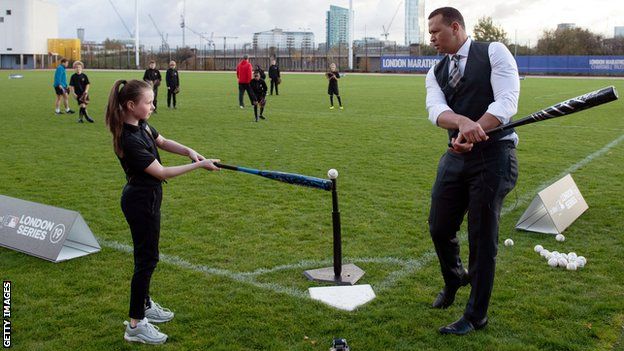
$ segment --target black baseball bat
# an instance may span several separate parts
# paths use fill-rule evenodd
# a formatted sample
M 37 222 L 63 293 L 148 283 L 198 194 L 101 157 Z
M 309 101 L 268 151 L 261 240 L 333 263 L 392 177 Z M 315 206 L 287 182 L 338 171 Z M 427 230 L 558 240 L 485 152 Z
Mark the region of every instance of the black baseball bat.
M 486 131 L 486 134 L 491 134 L 497 132 L 540 121 L 568 115 L 610 102 L 618 99 L 618 93 L 614 86 L 610 86 L 594 91 L 585 94 L 556 104 L 513 122 L 505 125 L 501 125 L 495 128 Z
M 279 181 L 291 184 L 310 187 L 330 191 L 332 190 L 332 181 L 327 179 L 318 178 L 299 174 L 275 171 L 261 170 L 251 168 L 229 165 L 221 163 L 214 163 L 214 165 L 220 168 L 252 174 Z

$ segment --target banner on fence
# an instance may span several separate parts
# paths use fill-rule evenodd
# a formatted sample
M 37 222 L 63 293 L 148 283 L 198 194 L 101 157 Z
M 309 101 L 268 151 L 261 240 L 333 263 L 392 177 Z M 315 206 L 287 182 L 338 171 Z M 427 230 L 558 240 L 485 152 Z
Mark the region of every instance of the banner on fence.
M 399 71 L 422 72 L 426 72 L 433 66 L 439 62 L 442 58 L 442 56 L 415 56 L 417 57 L 409 56 L 381 56 L 381 71 Z
M 516 56 L 516 60 L 520 74 L 573 74 L 596 75 L 615 75 L 624 74 L 624 56 Z M 380 71 L 415 72 L 425 73 L 433 66 L 441 60 L 444 56 L 382 56 L 380 62 Z

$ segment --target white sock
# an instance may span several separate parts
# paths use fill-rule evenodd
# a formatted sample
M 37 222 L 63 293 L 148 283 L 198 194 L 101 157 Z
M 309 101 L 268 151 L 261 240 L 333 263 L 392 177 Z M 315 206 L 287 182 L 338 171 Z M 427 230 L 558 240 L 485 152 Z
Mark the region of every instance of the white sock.
M 66 112 L 70 111 L 70 109 L 68 106 L 66 109 Z
M 55 111 L 56 113 L 60 113 L 60 108 L 56 108 Z

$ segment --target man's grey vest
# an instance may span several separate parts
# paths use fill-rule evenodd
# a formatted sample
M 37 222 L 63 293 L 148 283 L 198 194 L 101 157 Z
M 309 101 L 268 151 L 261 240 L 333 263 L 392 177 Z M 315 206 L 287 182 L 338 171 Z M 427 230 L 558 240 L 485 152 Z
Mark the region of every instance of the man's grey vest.
M 490 80 L 491 78 L 491 68 L 488 51 L 489 43 L 477 42 L 473 41 L 470 46 L 467 62 L 460 83 L 453 89 L 449 84 L 449 65 L 451 61 L 448 54 L 438 63 L 434 69 L 434 73 L 437 81 L 441 89 L 445 96 L 447 104 L 455 113 L 465 116 L 476 122 L 487 110 L 489 106 L 494 100 L 493 91 Z M 491 135 L 489 140 L 484 143 L 490 143 L 514 132 L 513 129 Z M 449 140 L 457 136 L 459 130 L 448 130 L 449 136 Z

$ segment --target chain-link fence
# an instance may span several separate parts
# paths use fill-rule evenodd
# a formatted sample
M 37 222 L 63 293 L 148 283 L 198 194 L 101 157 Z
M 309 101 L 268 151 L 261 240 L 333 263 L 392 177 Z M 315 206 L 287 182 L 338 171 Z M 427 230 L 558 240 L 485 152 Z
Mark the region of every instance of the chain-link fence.
M 247 44 L 242 46 L 231 45 L 224 49 L 217 46 L 163 48 L 142 47 L 139 56 L 139 69 L 145 69 L 151 60 L 155 61 L 159 69 L 167 68 L 171 60 L 176 61 L 179 70 L 214 71 L 233 71 L 244 55 L 248 55 L 253 66 L 259 65 L 266 72 L 274 58 L 282 71 L 301 72 L 326 72 L 331 63 L 335 63 L 340 71 L 349 71 L 349 51 L 347 45 L 314 48 L 308 47 L 257 47 Z M 397 45 L 385 45 L 381 42 L 367 43 L 353 47 L 353 72 L 399 72 L 424 73 L 441 58 L 432 47 L 415 45 L 408 47 Z M 624 71 L 623 56 L 582 56 L 578 55 L 556 56 L 539 56 L 531 52 L 525 53 L 518 50 L 516 58 L 521 74 L 580 75 L 622 75 Z M 78 56 L 88 69 L 137 69 L 134 47 L 105 48 L 101 45 L 83 45 Z M 76 56 L 73 51 L 52 56 L 37 55 L 24 61 L 23 68 L 55 67 L 62 56 L 70 59 L 70 66 Z M 18 63 L 8 67 L 5 63 L 1 68 L 19 68 Z M 9 60 L 19 60 L 18 56 Z
M 168 49 L 142 47 L 139 54 L 140 60 L 139 65 L 141 69 L 148 66 L 149 61 L 155 60 L 158 68 L 166 68 L 171 60 L 176 61 L 178 69 L 184 70 L 227 71 L 235 70 L 243 55 L 248 55 L 253 66 L 258 65 L 266 71 L 274 58 L 282 71 L 320 72 L 327 71 L 330 63 L 336 63 L 339 69 L 344 71 L 349 69 L 349 51 L 347 45 L 341 45 L 330 48 L 306 48 L 252 47 L 248 45 L 238 47 L 233 45 L 225 50 L 214 46 L 174 48 Z M 134 48 L 128 48 L 106 49 L 102 47 L 88 46 L 82 46 L 82 60 L 86 67 L 94 69 L 136 69 Z M 400 56 L 420 53 L 420 47 L 413 47 L 374 45 L 354 46 L 353 55 L 353 70 L 363 72 L 379 72 L 381 56 Z

